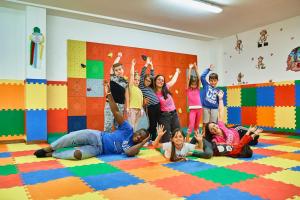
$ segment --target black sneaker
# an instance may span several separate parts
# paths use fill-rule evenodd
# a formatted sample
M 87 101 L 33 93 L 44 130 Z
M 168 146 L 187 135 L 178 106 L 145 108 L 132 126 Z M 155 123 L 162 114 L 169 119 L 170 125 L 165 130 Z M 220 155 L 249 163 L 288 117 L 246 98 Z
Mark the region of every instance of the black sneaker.
M 45 155 L 49 152 L 47 152 L 43 149 L 40 149 L 36 151 L 35 150 L 34 154 L 37 158 L 48 157 Z

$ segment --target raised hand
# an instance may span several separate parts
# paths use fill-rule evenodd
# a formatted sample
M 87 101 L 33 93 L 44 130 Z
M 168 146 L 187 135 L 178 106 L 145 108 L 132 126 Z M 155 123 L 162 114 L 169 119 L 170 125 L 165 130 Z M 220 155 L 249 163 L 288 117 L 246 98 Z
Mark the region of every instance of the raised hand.
M 132 59 L 131 64 L 134 65 L 136 64 L 136 60 L 134 59 Z
M 221 89 L 218 94 L 219 99 L 223 99 L 224 93 Z
M 111 93 L 110 88 L 110 86 L 107 80 L 104 80 L 104 84 L 105 92 L 106 95 Z
M 209 69 L 212 71 L 214 69 L 214 65 L 212 64 L 210 64 Z
M 176 71 L 179 75 L 180 73 L 181 72 L 179 68 L 176 68 Z
M 122 57 L 122 52 L 118 52 L 117 56 L 120 57 Z
M 166 130 L 164 130 L 164 126 L 163 125 L 158 125 L 156 128 L 158 137 L 159 136 L 163 136 L 166 132 Z
M 191 69 L 195 66 L 193 64 L 189 64 L 189 69 Z
M 197 132 L 196 131 L 194 135 L 195 139 L 199 142 L 202 142 L 203 138 L 203 135 L 202 135 Z

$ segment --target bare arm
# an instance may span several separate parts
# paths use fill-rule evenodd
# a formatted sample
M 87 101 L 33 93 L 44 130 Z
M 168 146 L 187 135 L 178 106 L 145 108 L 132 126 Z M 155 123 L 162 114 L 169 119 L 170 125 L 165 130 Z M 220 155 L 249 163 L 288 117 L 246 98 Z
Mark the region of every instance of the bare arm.
M 122 56 L 122 53 L 120 52 L 118 52 L 118 54 L 116 58 L 115 59 L 113 64 L 119 63 L 120 60 Z M 114 74 L 113 68 L 111 65 L 110 74 Z
M 224 93 L 221 89 L 218 95 L 219 99 L 219 103 L 218 120 L 224 122 L 224 106 L 223 99 Z
M 129 80 L 130 84 L 133 84 L 134 79 L 135 67 L 136 62 L 135 59 L 132 59 L 130 73 L 130 82 Z
M 153 147 L 156 148 L 160 148 L 162 147 L 162 143 L 159 142 L 161 138 L 166 132 L 164 129 L 164 126 L 162 125 L 158 125 L 156 129 L 157 129 L 157 136 L 154 142 L 153 143 Z
M 180 69 L 178 68 L 176 68 L 176 71 L 174 75 L 171 80 L 167 83 L 169 87 L 172 87 L 176 82 L 180 73 Z
M 188 73 L 187 78 L 186 89 L 190 88 L 189 87 L 189 84 L 191 75 L 191 71 L 193 67 L 193 64 L 189 64 Z
M 129 89 L 129 85 L 127 88 L 126 86 L 125 93 L 125 99 L 126 105 L 125 106 L 127 111 L 128 111 L 130 99 Z
M 148 137 L 143 140 L 143 141 L 131 147 L 125 151 L 125 154 L 130 157 L 134 156 L 138 154 L 140 150 L 140 147 L 141 149 L 148 140 L 149 140 L 150 136 L 150 134 Z
M 200 90 L 201 86 L 201 83 L 200 78 L 199 69 L 196 63 L 194 63 L 194 66 L 196 74 L 198 81 L 198 87 Z

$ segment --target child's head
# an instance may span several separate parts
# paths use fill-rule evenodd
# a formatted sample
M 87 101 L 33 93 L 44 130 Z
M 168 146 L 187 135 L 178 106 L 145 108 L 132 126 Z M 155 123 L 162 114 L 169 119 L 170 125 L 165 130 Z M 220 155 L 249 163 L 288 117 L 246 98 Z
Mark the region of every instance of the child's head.
M 135 71 L 134 76 L 134 81 L 133 82 L 135 86 L 139 86 L 140 81 L 140 77 L 137 71 L 136 73 Z
M 199 79 L 197 77 L 193 76 L 191 76 L 189 82 L 189 87 L 193 89 L 199 88 Z
M 114 64 L 113 65 L 113 71 L 116 76 L 123 77 L 124 75 L 124 69 L 122 64 L 120 63 L 116 63 Z
M 153 84 L 153 80 L 150 75 L 151 74 L 146 74 L 144 78 L 144 86 L 147 87 L 151 87 Z
M 209 76 L 209 82 L 212 87 L 216 87 L 216 86 L 218 82 L 218 74 L 215 73 L 211 73 Z
M 177 157 L 176 154 L 176 146 L 180 146 L 184 144 L 185 140 L 185 136 L 183 132 L 180 128 L 175 129 L 172 133 L 171 138 L 172 147 L 171 148 L 171 152 L 170 161 L 176 161 Z

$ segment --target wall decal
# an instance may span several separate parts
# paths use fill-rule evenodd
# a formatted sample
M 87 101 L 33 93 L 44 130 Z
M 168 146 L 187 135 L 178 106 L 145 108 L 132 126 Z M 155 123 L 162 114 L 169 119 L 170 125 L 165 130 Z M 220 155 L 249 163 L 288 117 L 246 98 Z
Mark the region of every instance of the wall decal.
M 289 56 L 288 54 L 287 62 L 287 66 L 286 71 L 292 71 L 296 72 L 300 71 L 300 46 L 295 48 L 290 52 Z
M 258 48 L 262 47 L 263 46 L 268 46 L 268 42 L 267 39 L 268 35 L 267 34 L 267 29 L 266 31 L 265 29 L 260 32 L 260 37 L 258 41 Z
M 239 55 L 240 54 L 243 48 L 242 40 L 238 39 L 238 37 L 236 34 L 236 43 L 235 50 L 238 51 Z
M 44 45 L 44 40 L 45 40 L 43 35 L 40 31 L 40 28 L 38 27 L 34 27 L 33 32 L 29 37 L 31 42 L 30 47 L 30 65 L 31 65 L 35 68 L 41 67 L 40 66 L 41 62 L 42 61 Z
M 264 63 L 263 64 L 263 59 L 264 59 L 261 55 L 260 57 L 259 55 L 258 60 L 256 67 L 258 69 L 265 69 L 266 67 Z
M 242 80 L 244 76 L 244 73 L 243 75 L 240 71 L 237 76 L 237 84 L 240 85 L 245 83 L 243 82 L 242 81 Z

